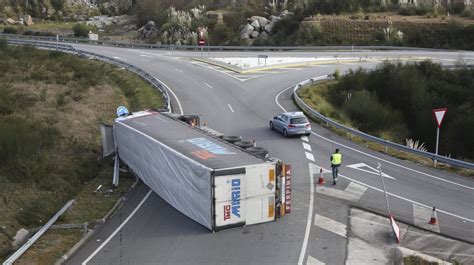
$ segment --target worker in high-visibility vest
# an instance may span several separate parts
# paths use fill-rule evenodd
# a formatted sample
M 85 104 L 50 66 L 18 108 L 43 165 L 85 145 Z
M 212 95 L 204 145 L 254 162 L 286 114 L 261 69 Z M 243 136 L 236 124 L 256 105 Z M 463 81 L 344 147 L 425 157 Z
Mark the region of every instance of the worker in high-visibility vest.
M 338 171 L 340 166 L 342 162 L 342 156 L 339 152 L 339 149 L 335 149 L 335 153 L 332 154 L 330 159 L 331 163 L 332 172 L 333 180 L 333 185 L 336 185 L 337 180 L 338 176 Z

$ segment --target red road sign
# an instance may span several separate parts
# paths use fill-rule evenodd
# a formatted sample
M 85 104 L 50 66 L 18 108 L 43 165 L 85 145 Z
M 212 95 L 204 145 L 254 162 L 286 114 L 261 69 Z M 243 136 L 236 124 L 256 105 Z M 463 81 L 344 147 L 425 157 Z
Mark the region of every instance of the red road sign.
M 440 128 L 445 115 L 447 111 L 447 108 L 440 108 L 436 109 L 432 109 L 433 115 L 437 123 L 438 128 Z
M 198 45 L 201 46 L 202 46 L 206 44 L 206 41 L 203 39 L 199 39 L 198 41 Z
M 396 236 L 398 243 L 400 243 L 400 229 L 396 223 L 394 217 L 391 215 L 389 215 L 392 228 L 393 231 Z

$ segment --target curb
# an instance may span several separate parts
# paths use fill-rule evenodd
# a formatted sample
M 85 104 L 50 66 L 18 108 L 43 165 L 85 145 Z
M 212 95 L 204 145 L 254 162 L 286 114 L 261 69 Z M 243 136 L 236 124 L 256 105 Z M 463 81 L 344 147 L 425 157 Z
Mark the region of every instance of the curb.
M 95 230 L 93 229 L 88 229 L 88 231 L 84 237 L 79 241 L 64 255 L 57 261 L 53 264 L 56 265 L 60 265 L 67 261 L 70 257 L 74 255 L 82 246 L 84 244 L 90 239 L 95 232 Z M 95 221 L 96 222 L 100 222 L 105 223 L 123 204 L 124 200 L 124 196 L 121 196 L 103 218 Z M 129 189 L 129 191 L 135 188 L 139 182 L 139 181 L 138 177 L 134 183 L 133 183 Z
M 394 247 L 393 250 L 393 264 L 398 265 L 402 265 L 404 264 L 403 259 L 404 258 L 412 256 L 416 256 L 421 258 L 427 261 L 431 264 L 432 263 L 443 265 L 450 265 L 453 263 L 448 262 L 432 256 L 406 248 L 402 247 Z
M 90 239 L 95 232 L 94 230 L 90 229 L 88 229 L 88 230 L 84 237 L 78 242 L 64 255 L 57 261 L 53 264 L 56 265 L 60 265 L 67 261 L 72 255 L 80 249 L 84 243 Z

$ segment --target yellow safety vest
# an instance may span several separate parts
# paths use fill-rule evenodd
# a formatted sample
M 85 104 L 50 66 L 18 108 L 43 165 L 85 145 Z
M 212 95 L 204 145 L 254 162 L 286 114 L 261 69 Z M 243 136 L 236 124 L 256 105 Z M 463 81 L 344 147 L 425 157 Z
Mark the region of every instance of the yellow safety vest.
M 339 153 L 335 153 L 332 155 L 332 159 L 331 164 L 336 165 L 340 165 L 342 161 L 342 155 Z

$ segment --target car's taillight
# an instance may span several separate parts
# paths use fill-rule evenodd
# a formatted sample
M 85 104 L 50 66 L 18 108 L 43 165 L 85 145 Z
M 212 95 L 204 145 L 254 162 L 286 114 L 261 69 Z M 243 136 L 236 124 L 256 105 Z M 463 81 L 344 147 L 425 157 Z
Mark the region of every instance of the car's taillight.
M 291 128 L 295 128 L 296 126 L 292 124 L 289 124 L 288 127 Z

